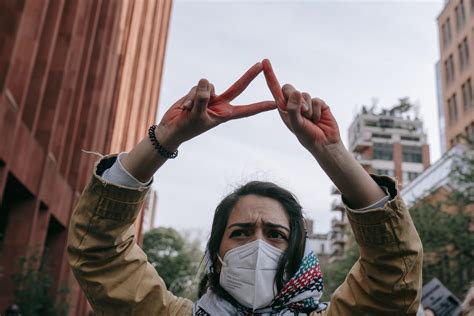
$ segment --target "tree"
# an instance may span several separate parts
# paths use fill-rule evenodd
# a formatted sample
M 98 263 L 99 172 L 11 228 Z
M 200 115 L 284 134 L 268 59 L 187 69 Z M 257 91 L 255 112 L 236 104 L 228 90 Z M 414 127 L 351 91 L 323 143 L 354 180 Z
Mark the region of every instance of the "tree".
M 172 228 L 159 227 L 146 233 L 144 237 L 143 249 L 148 256 L 148 260 L 155 268 L 164 281 L 168 289 L 176 295 L 192 299 L 196 298 L 198 280 L 195 278 L 203 255 L 198 241 L 191 242 L 187 240 L 175 230 Z
M 335 291 L 345 280 L 347 275 L 352 267 L 359 258 L 359 250 L 357 245 L 354 241 L 344 254 L 343 258 L 332 263 L 321 265 L 321 269 L 324 277 L 324 288 L 323 295 L 321 301 L 329 301 L 332 295 Z M 351 237 L 354 238 L 352 235 L 351 233 Z
M 474 279 L 474 234 L 470 228 L 473 224 L 468 210 L 474 207 L 474 144 L 473 140 L 466 139 L 465 143 L 472 152 L 459 157 L 454 163 L 450 177 L 456 185 L 445 199 L 436 202 L 425 199 L 417 202 L 410 210 L 414 224 L 422 241 L 424 249 L 423 276 L 423 282 L 427 283 L 434 277 L 438 278 L 456 295 L 462 298 L 470 286 L 469 282 Z M 347 250 L 342 259 L 322 267 L 325 283 L 323 300 L 329 300 L 333 293 L 345 279 L 351 268 L 359 257 L 358 246 L 354 243 L 352 247 Z
M 446 208 L 448 201 L 437 202 L 439 203 L 420 202 L 410 210 L 415 225 L 422 241 L 424 247 L 423 282 L 426 283 L 436 276 L 442 283 L 454 293 L 460 297 L 462 297 L 469 286 L 469 271 L 474 265 L 473 251 L 474 247 L 474 236 L 469 229 L 470 223 L 470 216 L 459 210 L 455 213 L 447 213 L 444 208 Z
M 422 200 L 415 204 L 410 211 L 415 225 L 423 243 L 425 256 L 423 267 L 423 276 L 424 282 L 429 282 L 434 276 L 441 281 L 454 293 L 460 297 L 464 296 L 470 285 L 469 282 L 474 279 L 474 235 L 471 229 L 472 221 L 468 211 L 474 207 L 474 158 L 473 153 L 474 145 L 473 140 L 465 139 L 468 150 L 464 155 L 455 159 L 450 176 L 455 188 L 442 200 L 438 201 Z
M 11 276 L 16 287 L 14 293 L 14 298 L 13 303 L 18 305 L 21 311 L 22 315 L 49 315 L 53 316 L 60 315 L 68 315 L 69 305 L 67 301 L 68 288 L 63 287 L 54 293 L 52 289 L 53 285 L 53 280 L 49 273 L 47 266 L 48 255 L 46 254 L 40 259 L 36 253 L 27 257 L 22 257 L 19 264 L 20 268 L 18 272 Z

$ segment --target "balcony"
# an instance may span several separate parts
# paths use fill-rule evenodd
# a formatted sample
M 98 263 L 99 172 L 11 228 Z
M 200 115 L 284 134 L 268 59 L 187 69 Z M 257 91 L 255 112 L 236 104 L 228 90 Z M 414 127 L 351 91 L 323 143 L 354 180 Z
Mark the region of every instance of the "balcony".
M 363 155 L 359 153 L 354 153 L 354 158 L 363 166 L 371 166 L 372 164 L 372 158 L 368 157 L 366 156 L 368 155 Z
M 331 222 L 331 228 L 334 230 L 342 230 L 346 227 L 348 223 L 347 222 L 343 220 L 333 219 Z
M 367 139 L 356 139 L 355 141 L 350 144 L 350 151 L 353 152 L 361 152 L 367 148 L 372 146 L 372 143 Z
M 331 237 L 331 243 L 333 246 L 334 247 L 338 248 L 338 245 L 342 251 L 343 247 L 344 249 L 344 244 L 346 243 L 347 239 L 346 235 L 344 231 L 340 231 L 338 232 L 334 231 Z
M 332 185 L 334 186 L 331 186 L 330 190 L 330 194 L 333 195 L 340 195 L 340 193 L 336 186 Z
M 338 200 L 334 200 L 331 204 L 331 210 L 335 211 L 339 211 L 344 212 L 345 210 L 345 209 L 342 202 Z

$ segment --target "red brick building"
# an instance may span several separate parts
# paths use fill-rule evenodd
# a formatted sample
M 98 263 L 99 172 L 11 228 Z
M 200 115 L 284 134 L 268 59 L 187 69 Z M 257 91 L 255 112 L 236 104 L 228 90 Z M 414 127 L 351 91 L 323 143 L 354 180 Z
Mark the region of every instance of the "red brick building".
M 474 81 L 474 64 L 472 60 L 474 49 L 474 1 L 468 0 L 446 0 L 444 7 L 437 19 L 439 39 L 440 60 L 437 66 L 437 78 L 439 117 L 442 151 L 445 152 L 461 141 L 463 135 L 474 139 L 474 93 L 473 89 Z
M 10 277 L 18 268 L 18 260 L 29 248 L 43 253 L 46 248 L 53 259 L 49 267 L 57 289 L 62 284 L 68 284 L 69 292 L 70 315 L 85 315 L 89 307 L 69 269 L 65 253 L 68 223 L 73 209 L 90 175 L 96 156 L 83 153 L 81 149 L 106 153 L 128 150 L 145 134 L 147 127 L 155 121 L 172 0 L 147 1 L 93 0 L 1 0 L 0 6 L 0 314 L 12 301 L 14 287 Z M 141 217 L 137 227 L 140 236 Z

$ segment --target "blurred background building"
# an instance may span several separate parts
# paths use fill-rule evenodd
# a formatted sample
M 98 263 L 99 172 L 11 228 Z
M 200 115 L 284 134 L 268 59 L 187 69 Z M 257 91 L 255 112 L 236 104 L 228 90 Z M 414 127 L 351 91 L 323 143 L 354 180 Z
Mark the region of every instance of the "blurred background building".
M 375 111 L 375 107 L 364 107 L 356 116 L 349 129 L 349 147 L 366 171 L 371 173 L 395 177 L 398 181 L 401 196 L 410 208 L 414 209 L 431 205 L 439 206 L 439 212 L 453 215 L 466 214 L 470 219 L 468 230 L 474 232 L 474 206 L 471 199 L 458 204 L 447 202 L 453 195 L 472 190 L 469 182 L 460 183 L 453 174 L 459 168 L 468 174 L 472 168 L 472 145 L 461 144 L 467 139 L 474 140 L 474 100 L 473 89 L 474 65 L 471 61 L 474 43 L 474 1 L 460 0 L 448 0 L 438 18 L 440 53 L 440 60 L 435 66 L 440 134 L 442 157 L 430 165 L 429 147 L 423 127 L 423 122 L 417 118 L 416 112 L 413 120 L 408 114 L 411 107 L 407 99 L 400 99 L 400 103 L 388 110 Z M 425 252 L 424 267 L 432 273 L 450 276 L 444 280 L 454 279 L 447 271 L 454 270 L 464 282 L 455 288 L 459 291 L 468 285 L 474 274 L 472 266 L 465 265 L 466 257 L 472 258 L 472 251 L 465 254 L 455 247 L 452 240 L 446 240 L 448 260 L 433 250 Z M 331 252 L 329 263 L 343 259 L 353 244 L 345 211 L 342 205 L 338 190 L 334 187 L 331 193 L 336 196 L 331 208 L 339 214 L 331 222 Z M 428 301 L 423 301 L 424 306 L 432 307 Z M 442 267 L 436 270 L 429 266 Z
M 314 221 L 310 219 L 306 218 L 305 221 L 308 240 L 311 248 L 318 257 L 320 264 L 324 265 L 329 262 L 329 258 L 331 254 L 331 248 L 330 233 L 321 234 L 314 231 Z
M 69 288 L 70 315 L 85 315 L 89 307 L 69 269 L 65 253 L 68 222 L 74 207 L 91 174 L 97 156 L 81 152 L 81 149 L 106 153 L 128 150 L 146 134 L 146 130 L 155 120 L 156 116 L 172 0 L 148 1 L 90 0 L 0 0 L 0 136 L 0 233 L 0 314 L 12 303 L 14 287 L 10 277 L 18 271 L 20 257 L 34 253 L 41 255 L 47 251 L 50 258 L 48 262 L 49 272 L 54 281 L 53 290 L 65 285 Z M 137 236 L 141 236 L 142 213 L 137 222 Z M 149 221 L 153 219 L 151 210 L 147 217 Z
M 439 116 L 441 129 L 444 133 L 441 140 L 443 152 L 449 149 L 462 140 L 462 134 L 474 138 L 474 106 L 473 89 L 474 65 L 472 61 L 472 57 L 474 38 L 474 2 L 465 0 L 451 0 L 445 2 L 444 8 L 438 17 L 438 24 L 440 60 L 436 67 L 439 109 L 441 110 Z
M 409 111 L 410 103 L 401 100 L 401 104 L 389 110 L 383 110 L 377 113 L 372 109 L 367 109 L 363 107 L 360 113 L 358 113 L 349 128 L 349 148 L 356 158 L 368 172 L 380 175 L 384 175 L 395 177 L 402 188 L 414 179 L 425 169 L 430 165 L 429 147 L 427 143 L 427 136 L 423 129 L 423 122 L 416 117 L 413 119 L 402 111 Z
M 468 149 L 461 144 L 458 144 L 453 147 L 415 179 L 403 188 L 400 193 L 408 207 L 410 207 L 421 200 L 425 200 L 428 202 L 434 202 L 445 199 L 453 190 L 458 188 L 458 184 L 450 176 L 455 163 L 464 155 L 467 154 Z
M 411 119 L 408 113 L 413 112 L 413 105 L 406 99 L 400 99 L 400 103 L 387 110 L 376 111 L 375 107 L 369 108 L 363 106 L 360 112 L 355 117 L 348 131 L 349 149 L 367 172 L 396 178 L 400 189 L 408 185 L 430 165 L 429 147 L 426 134 L 423 129 L 423 122 L 416 117 Z M 333 262 L 342 259 L 353 244 L 354 240 L 350 232 L 350 227 L 340 194 L 336 187 L 332 187 L 331 194 L 335 197 L 330 209 L 337 214 L 331 221 L 330 242 L 331 247 L 330 251 L 329 262 Z

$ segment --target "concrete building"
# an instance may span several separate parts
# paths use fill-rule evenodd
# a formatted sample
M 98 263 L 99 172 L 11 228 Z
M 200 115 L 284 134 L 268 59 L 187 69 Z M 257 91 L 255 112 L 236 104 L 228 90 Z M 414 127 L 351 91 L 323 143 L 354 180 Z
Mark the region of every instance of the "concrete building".
M 331 221 L 331 230 L 329 234 L 331 249 L 329 258 L 329 262 L 333 262 L 339 260 L 343 258 L 347 250 L 352 244 L 353 240 L 351 240 L 350 229 L 350 225 L 342 202 L 340 193 L 334 185 L 331 189 L 331 194 L 335 197 L 331 205 L 331 210 L 337 214 Z
M 96 156 L 82 153 L 81 149 L 106 153 L 128 150 L 146 134 L 146 128 L 155 122 L 172 0 L 148 1 L 136 1 L 22 0 L 0 0 L 0 263 L 0 314 L 12 302 L 14 287 L 10 276 L 18 271 L 18 259 L 33 252 L 42 255 L 47 248 L 52 259 L 47 263 L 54 282 L 53 291 L 65 283 L 70 290 L 68 300 L 71 315 L 87 315 L 88 305 L 69 269 L 65 253 L 68 224 L 73 209 L 90 176 Z M 141 235 L 141 216 L 137 224 L 137 236 Z
M 329 262 L 329 258 L 331 254 L 331 246 L 330 233 L 323 234 L 314 232 L 314 222 L 310 219 L 306 219 L 306 228 L 308 237 L 308 241 L 315 254 L 317 255 L 321 265 L 323 265 Z
M 406 185 L 413 180 L 424 170 L 430 165 L 429 147 L 426 135 L 423 130 L 423 122 L 416 118 L 411 120 L 407 115 L 397 114 L 394 112 L 384 110 L 377 114 L 372 111 L 363 108 L 361 112 L 357 114 L 349 129 L 349 148 L 356 158 L 368 172 L 380 175 L 386 175 L 394 177 L 398 180 L 400 187 Z
M 154 228 L 154 224 L 156 216 L 158 197 L 157 191 L 153 189 L 150 189 L 150 191 L 144 203 L 143 213 L 142 230 L 142 234 L 141 238 L 143 238 L 143 235 L 147 232 Z
M 440 103 L 439 107 L 443 109 L 440 119 L 440 125 L 444 130 L 444 138 L 441 143 L 443 152 L 449 149 L 461 140 L 461 135 L 466 135 L 474 138 L 474 100 L 473 96 L 474 64 L 472 60 L 474 48 L 474 1 L 462 0 L 450 0 L 445 2 L 445 6 L 438 17 L 438 26 L 440 49 L 440 60 L 437 67 L 438 94 Z
M 401 196 L 409 208 L 418 201 L 428 199 L 431 201 L 442 200 L 446 198 L 447 194 L 458 187 L 458 186 L 450 176 L 454 164 L 462 156 L 466 154 L 466 150 L 464 146 L 460 144 L 453 147 L 438 160 L 417 177 L 417 178 L 404 187 L 400 192 Z
M 402 189 L 400 193 L 408 207 L 410 207 L 421 201 L 432 203 L 439 201 L 445 201 L 453 191 L 466 189 L 452 177 L 452 170 L 455 165 L 463 164 L 462 158 L 468 157 L 472 157 L 474 153 L 469 147 L 463 144 L 456 144 L 437 161 L 422 173 L 413 181 Z M 474 205 L 471 204 L 466 207 L 465 211 L 472 216 L 470 229 L 474 231 Z M 458 207 L 454 205 L 450 207 L 444 206 L 442 210 L 449 213 L 458 211 Z
M 406 186 L 427 168 L 430 164 L 429 147 L 426 141 L 426 135 L 423 130 L 423 122 L 418 119 L 411 119 L 405 114 L 393 110 L 383 110 L 377 114 L 373 109 L 369 110 L 363 107 L 362 111 L 357 114 L 349 129 L 349 149 L 367 172 L 381 175 L 385 175 L 397 178 L 400 187 Z M 331 192 L 335 197 L 330 209 L 337 214 L 331 221 L 330 241 L 331 245 L 331 251 L 329 263 L 343 258 L 347 250 L 351 247 L 354 240 L 350 233 L 350 225 L 339 192 L 336 187 L 332 187 Z

